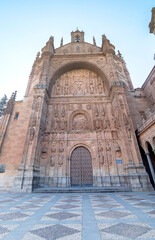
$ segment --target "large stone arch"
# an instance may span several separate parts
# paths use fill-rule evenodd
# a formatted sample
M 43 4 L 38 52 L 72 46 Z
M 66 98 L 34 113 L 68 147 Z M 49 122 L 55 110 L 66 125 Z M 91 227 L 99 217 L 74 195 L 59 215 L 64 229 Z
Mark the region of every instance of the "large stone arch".
M 101 77 L 105 84 L 108 92 L 110 91 L 110 85 L 107 77 L 104 72 L 103 72 L 99 66 L 94 63 L 89 62 L 85 61 L 76 61 L 72 62 L 65 64 L 56 70 L 56 71 L 51 78 L 50 82 L 49 83 L 48 90 L 49 96 L 52 90 L 53 85 L 58 78 L 63 74 L 70 71 L 75 70 L 82 69 L 86 69 L 94 72 L 99 76 Z

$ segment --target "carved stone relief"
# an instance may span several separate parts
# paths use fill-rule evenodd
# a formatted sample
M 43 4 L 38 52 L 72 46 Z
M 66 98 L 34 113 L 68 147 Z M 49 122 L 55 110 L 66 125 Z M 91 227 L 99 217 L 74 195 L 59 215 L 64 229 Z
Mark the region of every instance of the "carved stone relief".
M 50 158 L 50 166 L 53 167 L 54 167 L 55 163 L 55 154 L 52 154 Z
M 105 96 L 105 89 L 103 81 L 97 74 L 88 70 L 84 69 L 81 69 L 77 70 L 73 70 L 69 72 L 62 75 L 56 80 L 52 90 L 52 92 L 51 96 L 58 96 L 62 95 L 67 96 L 65 95 L 80 96 L 97 94 L 104 94 Z
M 75 115 L 72 120 L 72 130 L 88 130 L 89 128 L 89 126 L 87 118 L 84 114 L 80 113 L 79 113 Z

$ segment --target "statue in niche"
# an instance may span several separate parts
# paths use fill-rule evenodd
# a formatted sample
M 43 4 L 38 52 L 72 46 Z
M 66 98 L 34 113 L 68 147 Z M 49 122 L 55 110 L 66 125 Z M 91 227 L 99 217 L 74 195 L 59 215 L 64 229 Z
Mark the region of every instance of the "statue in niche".
M 63 153 L 60 153 L 58 156 L 58 162 L 59 166 L 63 165 Z
M 97 104 L 95 104 L 94 108 L 95 116 L 97 117 L 99 114 L 99 110 Z
M 42 98 L 38 97 L 35 102 L 35 107 L 34 107 L 36 112 L 40 111 L 39 110 L 40 103 L 41 99 Z
M 37 118 L 34 112 L 34 115 L 32 117 L 32 125 L 33 127 L 36 126 Z
M 91 77 L 89 80 L 90 85 L 93 85 L 93 79 Z
M 72 104 L 68 104 L 67 108 L 68 106 L 68 111 L 73 111 L 73 105 Z
M 89 103 L 87 106 L 86 104 L 86 109 L 89 110 L 91 110 L 91 105 Z
M 66 119 L 61 119 L 60 122 L 60 129 L 62 130 L 66 130 L 67 123 L 68 122 L 64 120 Z
M 111 148 L 109 144 L 110 143 L 107 143 L 106 148 L 107 158 L 107 162 L 108 160 L 109 165 L 112 165 L 112 161 Z
M 63 163 L 63 157 L 64 153 L 63 155 L 64 151 L 63 145 L 64 144 L 60 143 L 59 152 L 58 160 L 58 164 L 61 166 Z
M 90 90 L 90 94 L 94 94 L 94 86 L 92 85 L 89 86 Z
M 111 133 L 112 135 L 113 140 L 114 139 L 118 139 L 118 136 L 117 131 L 112 131 Z
M 52 166 L 52 168 L 55 164 L 55 154 L 52 154 L 50 158 L 50 166 Z
M 99 157 L 99 161 L 100 165 L 104 166 L 102 165 L 104 165 L 104 161 L 103 150 L 101 143 L 99 141 L 98 151 Z
M 59 78 L 56 82 L 55 87 L 55 95 L 60 95 L 61 93 L 61 89 L 60 82 Z
M 106 115 L 103 121 L 103 128 L 105 129 L 109 129 L 110 127 L 110 122 L 107 116 Z
M 84 95 L 84 92 L 86 92 L 85 87 L 83 81 L 75 81 L 74 86 L 74 95 Z
M 62 105 L 61 114 L 62 117 L 66 116 L 65 115 L 65 105 Z
M 64 95 L 68 95 L 69 93 L 69 87 L 68 83 L 65 83 L 64 90 Z
M 116 143 L 115 151 L 116 153 L 116 157 L 119 158 L 120 158 L 122 154 L 121 153 L 121 149 L 118 143 Z
M 56 152 L 56 148 L 54 147 L 51 148 L 51 153 L 55 153 Z
M 88 130 L 89 128 L 88 121 L 85 115 L 80 113 L 76 114 L 73 118 L 72 123 L 72 130 Z
M 99 162 L 102 167 L 104 164 L 104 157 L 102 152 L 99 152 Z
M 56 119 L 54 123 L 54 128 L 55 132 L 57 130 L 59 130 L 59 121 Z
M 103 83 L 100 77 L 98 77 L 97 82 L 99 94 L 102 94 L 103 92 Z
M 130 124 L 129 123 L 125 113 L 123 113 L 123 117 L 124 123 L 126 125 Z
M 82 89 L 82 95 L 85 95 L 86 93 L 86 89 Z
M 117 118 L 112 118 L 114 128 L 118 129 L 119 127 L 119 123 Z
M 41 156 L 44 160 L 46 158 L 47 154 L 47 147 L 44 145 L 41 151 Z
M 61 143 L 60 142 L 59 152 L 64 152 L 63 144 Z
M 124 106 L 122 98 L 120 97 L 119 101 L 120 105 L 121 108 L 124 109 Z
M 72 95 L 77 95 L 77 89 L 73 89 L 72 93 L 74 94 Z
M 126 126 L 126 131 L 129 139 L 130 138 L 131 140 L 131 130 L 129 126 L 127 124 Z
M 54 108 L 54 115 L 57 119 L 58 115 L 58 106 L 57 104 Z
M 49 132 L 50 132 L 51 128 L 51 124 L 47 119 L 46 124 L 46 131 Z
M 102 105 L 102 116 L 105 116 L 105 112 L 104 105 Z
M 51 122 L 51 131 L 55 130 L 54 129 L 54 123 L 55 123 L 53 119 Z
M 35 133 L 35 128 L 33 127 L 31 127 L 30 132 L 30 141 L 34 141 L 33 140 Z
M 98 118 L 95 119 L 97 120 L 94 120 L 95 129 L 98 130 L 99 130 L 101 126 L 100 123 L 100 119 Z

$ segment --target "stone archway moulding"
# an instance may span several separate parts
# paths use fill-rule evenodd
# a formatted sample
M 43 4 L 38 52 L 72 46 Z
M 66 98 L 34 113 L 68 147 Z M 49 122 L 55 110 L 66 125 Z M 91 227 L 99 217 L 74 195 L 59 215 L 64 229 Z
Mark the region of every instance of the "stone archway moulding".
M 68 153 L 69 151 L 69 163 L 70 161 L 71 155 L 75 148 L 80 147 L 84 147 L 89 150 L 90 153 L 92 157 L 92 160 L 95 158 L 94 153 L 89 145 L 86 144 L 82 142 L 78 143 L 70 147 Z
M 86 69 L 95 72 L 96 74 L 102 78 L 106 86 L 108 92 L 110 91 L 110 87 L 108 79 L 104 72 L 102 70 L 99 66 L 94 63 L 89 62 L 85 61 L 75 61 L 73 62 L 72 62 L 65 64 L 56 70 L 56 71 L 53 75 L 49 83 L 48 90 L 49 96 L 51 93 L 53 84 L 54 84 L 56 79 L 57 79 L 63 74 L 70 71 L 75 70 L 82 69 Z

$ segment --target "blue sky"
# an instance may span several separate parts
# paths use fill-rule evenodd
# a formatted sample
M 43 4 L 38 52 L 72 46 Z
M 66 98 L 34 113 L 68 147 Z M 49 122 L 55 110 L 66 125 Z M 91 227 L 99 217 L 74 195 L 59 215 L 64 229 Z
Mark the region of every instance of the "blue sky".
M 5 93 L 9 98 L 13 91 L 17 90 L 17 100 L 23 99 L 32 65 L 37 54 L 48 40 L 51 35 L 54 36 L 55 48 L 59 47 L 62 35 L 64 39 L 64 44 L 70 42 L 70 32 L 77 29 L 85 31 L 85 41 L 92 43 L 93 36 L 95 36 L 97 45 L 101 47 L 101 37 L 104 33 L 116 48 L 116 51 L 120 50 L 127 64 L 134 87 L 141 87 L 146 78 L 153 67 L 155 63 L 153 58 L 155 51 L 155 36 L 149 33 L 149 25 L 151 18 L 151 10 L 155 5 L 154 0 L 98 0 L 94 1 L 90 0 L 32 0 L 1 0 L 0 3 L 0 99 Z

